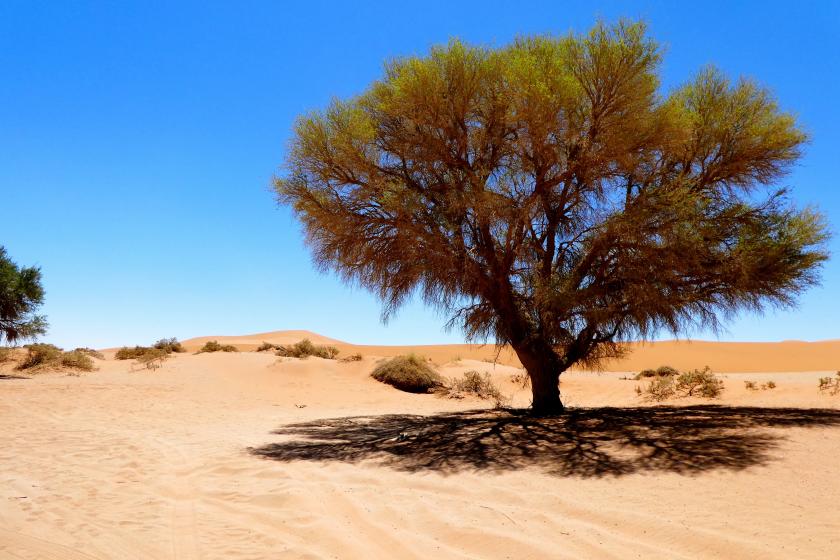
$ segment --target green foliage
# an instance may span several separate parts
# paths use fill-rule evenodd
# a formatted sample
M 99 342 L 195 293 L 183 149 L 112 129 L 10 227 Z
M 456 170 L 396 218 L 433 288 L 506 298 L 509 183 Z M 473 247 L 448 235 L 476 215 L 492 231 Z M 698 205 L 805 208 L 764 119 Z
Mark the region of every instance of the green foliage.
M 290 346 L 281 346 L 277 347 L 276 355 L 284 357 L 306 358 L 312 356 L 327 359 L 334 359 L 339 354 L 339 350 L 335 346 L 317 345 L 313 344 L 309 339 L 304 339 Z
M 94 369 L 94 364 L 90 356 L 83 352 L 76 350 L 65 352 L 60 348 L 51 344 L 38 343 L 25 346 L 27 353 L 23 361 L 15 368 L 22 371 L 39 371 L 51 369 L 62 369 L 62 368 L 85 371 L 90 371 Z
M 197 354 L 203 353 L 224 352 L 236 352 L 238 351 L 236 347 L 232 345 L 223 345 L 214 340 L 206 342 L 198 351 Z
M 645 388 L 636 387 L 636 393 L 650 400 L 660 401 L 672 398 L 698 397 L 707 398 L 717 398 L 723 391 L 723 381 L 717 378 L 710 368 L 706 367 L 702 370 L 697 369 L 681 373 L 676 376 L 671 375 L 655 376 Z
M 8 256 L 4 247 L 0 246 L 0 343 L 4 339 L 8 342 L 13 343 L 21 339 L 30 339 L 46 333 L 47 325 L 44 317 L 35 314 L 35 310 L 43 303 L 44 293 L 41 283 L 41 275 L 39 267 L 18 267 Z
M 419 291 L 426 302 L 452 313 L 451 324 L 461 325 L 470 338 L 488 338 L 511 345 L 530 374 L 564 371 L 575 364 L 591 365 L 622 353 L 622 341 L 647 338 L 662 330 L 678 334 L 696 327 L 718 328 L 719 318 L 772 305 L 791 305 L 802 291 L 816 283 L 827 252 L 828 228 L 817 211 L 797 208 L 779 185 L 800 158 L 807 137 L 792 114 L 781 109 L 771 93 L 751 80 L 732 81 L 715 69 L 703 69 L 680 88 L 661 90 L 661 51 L 641 23 L 621 21 L 614 25 L 600 23 L 584 35 L 522 37 L 498 49 L 453 41 L 424 55 L 400 58 L 387 63 L 383 76 L 360 95 L 301 117 L 296 123 L 282 175 L 274 182 L 279 200 L 291 207 L 302 222 L 317 264 L 373 291 L 384 300 L 386 316 Z M 560 406 L 558 394 L 533 399 L 542 406 Z M 555 394 L 556 383 L 539 384 Z
M 819 379 L 819 388 L 820 392 L 825 392 L 831 395 L 837 395 L 840 391 L 840 371 L 838 371 L 834 378 L 830 377 L 823 377 Z
M 442 377 L 426 363 L 422 357 L 412 354 L 392 358 L 376 366 L 371 375 L 374 379 L 392 386 L 403 391 L 414 393 L 427 393 L 444 385 Z
M 183 353 L 187 351 L 177 339 L 178 338 L 172 338 L 164 338 L 157 341 L 153 346 L 154 349 L 164 350 L 167 354 L 172 353 Z
M 723 381 L 717 378 L 708 366 L 702 370 L 697 369 L 687 372 L 681 373 L 676 379 L 676 392 L 681 395 L 687 397 L 697 396 L 705 398 L 716 398 L 723 392 Z

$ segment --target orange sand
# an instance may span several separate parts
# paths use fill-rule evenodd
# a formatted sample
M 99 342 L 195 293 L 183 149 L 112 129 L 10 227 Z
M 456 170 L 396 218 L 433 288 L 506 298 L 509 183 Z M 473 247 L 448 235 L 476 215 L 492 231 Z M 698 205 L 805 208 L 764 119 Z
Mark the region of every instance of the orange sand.
M 818 370 L 837 369 L 838 342 L 752 345 L 662 343 L 645 347 L 624 363 L 626 369 L 668 363 L 680 367 L 708 364 L 720 371 L 761 369 L 767 373 L 725 373 L 725 396 L 717 401 L 676 401 L 657 408 L 641 402 L 623 373 L 564 373 L 561 388 L 571 413 L 556 420 L 534 420 L 492 411 L 492 402 L 401 393 L 368 377 L 378 358 L 404 349 L 337 345 L 366 355 L 361 362 L 283 359 L 264 353 L 177 355 L 154 372 L 113 360 L 97 361 L 98 371 L 82 375 L 44 374 L 28 379 L 0 378 L 0 559 L 76 559 L 460 558 L 832 558 L 840 548 L 840 470 L 840 397 L 817 392 Z M 412 347 L 432 357 L 446 377 L 474 368 L 489 373 L 515 406 L 528 405 L 528 391 L 510 380 L 517 368 L 480 361 L 493 355 L 492 347 Z M 307 333 L 289 332 L 240 337 L 209 337 L 239 345 L 324 339 Z M 776 381 L 776 390 L 746 391 L 743 381 Z
M 630 344 L 631 350 L 623 359 L 610 361 L 603 366 L 604 370 L 617 372 L 636 371 L 666 364 L 681 369 L 701 368 L 707 365 L 717 372 L 754 372 L 835 371 L 840 369 L 840 339 L 816 342 L 789 341 L 770 343 L 717 342 L 697 341 L 671 341 Z M 456 359 L 495 360 L 499 363 L 519 367 L 519 361 L 509 348 L 498 349 L 493 345 L 464 344 L 456 345 L 379 346 L 350 344 L 306 331 L 279 331 L 243 336 L 215 336 L 195 338 L 184 341 L 185 346 L 193 352 L 209 340 L 217 340 L 221 343 L 235 345 L 242 350 L 254 350 L 263 341 L 278 344 L 290 344 L 307 337 L 315 343 L 336 345 L 345 355 L 357 352 L 367 355 L 388 356 L 413 352 L 421 354 L 438 363 L 443 363 Z

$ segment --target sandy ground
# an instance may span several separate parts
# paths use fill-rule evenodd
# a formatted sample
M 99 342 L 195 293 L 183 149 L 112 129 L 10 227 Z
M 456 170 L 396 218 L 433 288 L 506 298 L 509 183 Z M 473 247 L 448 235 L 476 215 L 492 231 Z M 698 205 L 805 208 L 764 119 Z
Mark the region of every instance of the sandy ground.
M 640 401 L 624 373 L 564 373 L 561 390 L 571 409 L 563 418 L 540 420 L 495 410 L 485 401 L 401 393 L 368 377 L 377 357 L 367 354 L 362 362 L 284 359 L 252 351 L 233 354 L 178 355 L 153 373 L 115 360 L 98 361 L 98 371 L 78 376 L 43 374 L 30 379 L 0 378 L 0 558 L 7 559 L 558 558 L 836 558 L 840 549 L 840 398 L 818 393 L 816 380 L 827 372 L 725 373 L 725 395 L 716 401 L 680 400 L 653 407 Z M 438 366 L 449 377 L 470 369 L 487 370 L 514 405 L 526 406 L 529 392 L 511 380 L 517 368 L 464 358 Z M 777 382 L 773 390 L 746 391 L 744 380 Z

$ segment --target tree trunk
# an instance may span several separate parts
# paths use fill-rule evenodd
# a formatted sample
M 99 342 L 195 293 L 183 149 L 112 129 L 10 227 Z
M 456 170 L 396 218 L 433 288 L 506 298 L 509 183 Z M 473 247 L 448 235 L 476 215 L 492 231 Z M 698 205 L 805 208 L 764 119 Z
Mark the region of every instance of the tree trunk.
M 553 350 L 549 347 L 538 349 L 533 346 L 514 348 L 530 378 L 532 393 L 532 411 L 535 415 L 546 416 L 558 414 L 564 410 L 560 399 L 559 386 L 559 376 L 562 371 L 559 358 Z

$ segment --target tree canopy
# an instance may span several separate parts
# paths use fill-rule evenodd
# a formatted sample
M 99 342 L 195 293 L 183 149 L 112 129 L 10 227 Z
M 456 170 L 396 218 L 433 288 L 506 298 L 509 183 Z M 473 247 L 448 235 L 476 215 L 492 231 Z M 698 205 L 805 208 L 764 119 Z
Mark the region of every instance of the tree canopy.
M 43 303 L 44 291 L 41 285 L 41 276 L 40 269 L 36 267 L 18 267 L 8 256 L 4 247 L 0 246 L 0 343 L 4 340 L 10 343 L 14 343 L 21 339 L 29 339 L 45 333 L 47 325 L 44 317 L 35 314 L 35 310 Z
M 801 156 L 807 137 L 792 114 L 782 111 L 770 91 L 747 79 L 733 81 L 711 66 L 674 91 L 662 92 L 658 75 L 661 53 L 642 23 L 623 21 L 611 26 L 600 22 L 586 35 L 521 37 L 503 48 L 472 46 L 454 40 L 422 57 L 399 58 L 386 64 L 384 76 L 358 97 L 339 101 L 298 119 L 283 173 L 275 180 L 279 200 L 292 206 L 303 224 L 316 263 L 374 291 L 384 300 L 386 316 L 418 290 L 426 302 L 445 309 L 469 337 L 511 344 L 531 377 L 535 410 L 559 411 L 558 375 L 574 364 L 592 365 L 622 352 L 622 341 L 649 337 L 663 330 L 678 334 L 694 328 L 717 328 L 722 320 L 742 310 L 793 304 L 798 293 L 817 282 L 819 265 L 825 258 L 826 226 L 817 210 L 796 208 L 778 183 Z

